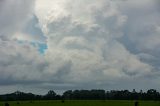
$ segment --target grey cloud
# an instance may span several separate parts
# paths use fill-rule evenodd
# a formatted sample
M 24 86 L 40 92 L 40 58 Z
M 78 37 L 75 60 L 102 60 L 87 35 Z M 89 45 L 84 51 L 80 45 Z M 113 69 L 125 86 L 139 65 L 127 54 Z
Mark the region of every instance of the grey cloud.
M 34 14 L 30 20 L 29 19 L 26 25 L 24 27 L 22 33 L 22 35 L 16 35 L 15 39 L 16 38 L 18 40 L 26 41 L 30 42 L 45 43 L 46 42 L 46 38 L 44 37 L 43 33 L 39 27 L 39 23 L 37 18 Z M 20 36 L 22 37 L 19 37 Z
M 26 44 L 21 44 L 11 40 L 9 41 L 0 41 L 0 57 L 1 55 L 0 64 L 0 69 L 1 77 L 0 77 L 3 82 L 4 80 L 4 83 L 14 82 L 14 81 L 19 82 L 23 81 L 26 82 L 28 81 L 40 79 L 41 75 L 40 73 L 43 68 L 44 65 L 42 64 L 46 64 L 42 61 L 42 58 L 38 52 L 36 48 L 35 49 L 32 45 Z
M 67 69 L 68 73 L 66 74 L 61 73 L 60 76 L 66 78 L 64 82 L 73 83 L 78 86 L 78 84 L 83 84 L 86 82 L 94 84 L 101 83 L 108 83 L 115 82 L 123 78 L 127 79 L 131 77 L 141 77 L 151 73 L 152 69 L 152 66 L 142 62 L 138 57 L 127 50 L 123 44 L 118 41 L 119 38 L 123 37 L 123 27 L 127 20 L 127 16 L 123 15 L 119 10 L 118 12 L 116 5 L 108 0 L 102 0 L 101 2 L 93 1 L 81 1 L 82 4 L 80 6 L 78 2 L 69 3 L 73 1 L 71 0 L 65 1 L 56 1 L 61 3 L 59 4 L 54 2 L 50 2 L 46 11 L 50 11 L 47 13 L 41 13 L 38 11 L 43 11 L 44 8 L 37 4 L 37 9 L 36 14 L 40 21 L 41 26 L 42 30 L 46 35 L 48 48 L 46 51 L 45 55 L 50 64 L 47 71 L 51 74 L 56 75 L 64 64 L 68 64 L 71 60 L 72 64 L 68 66 L 70 66 L 69 70 Z M 55 12 L 53 4 L 58 9 Z M 85 8 L 83 10 L 78 8 Z
M 25 21 L 27 21 L 27 19 L 32 13 L 33 8 L 34 4 L 34 0 L 30 1 L 32 0 L 22 0 L 24 1 L 18 0 L 3 0 L 5 1 L 1 1 L 1 5 L 0 18 L 0 24 L 1 22 L 0 29 L 0 33 L 3 34 L 10 34 L 14 32 L 16 29 L 16 31 L 21 28 Z
M 159 29 L 158 17 L 159 15 L 154 7 L 153 1 L 151 2 L 143 0 L 137 5 L 138 0 L 134 1 L 129 1 L 103 0 L 99 1 L 95 0 L 83 0 L 79 1 L 71 0 L 36 0 L 35 7 L 35 17 L 25 19 L 24 25 L 21 30 L 16 26 L 20 24 L 22 18 L 27 17 L 23 14 L 23 10 L 19 11 L 17 10 L 15 14 L 16 15 L 11 21 L 11 27 L 15 27 L 16 29 L 9 28 L 7 23 L 3 29 L 1 29 L 0 46 L 0 72 L 0 86 L 11 86 L 15 89 L 18 89 L 12 86 L 29 86 L 25 89 L 30 89 L 32 88 L 41 90 L 56 89 L 56 90 L 101 88 L 106 89 L 130 89 L 135 88 L 139 89 L 148 88 L 151 86 L 158 89 L 159 61 L 159 51 L 157 48 L 159 45 Z M 6 6 L 4 9 L 6 12 L 0 10 L 1 15 L 0 22 L 5 19 L 4 17 L 12 15 L 6 7 L 10 4 L 14 7 L 18 8 L 22 7 L 16 4 L 18 2 L 26 7 L 24 13 L 28 15 L 33 12 L 33 5 L 34 3 L 30 1 L 17 1 L 16 3 L 10 2 L 4 2 Z M 19 42 L 19 34 L 23 35 L 23 40 L 34 41 L 39 41 L 47 44 L 47 50 L 41 55 L 36 48 L 28 42 Z M 18 12 L 20 12 L 22 16 L 18 17 Z M 20 21 L 15 20 L 17 16 Z M 154 41 L 156 42 L 150 42 L 150 38 Z M 147 7 L 148 12 L 144 9 Z M 9 38 L 14 35 L 13 39 Z M 34 26 L 38 24 L 38 28 Z M 1 33 L 6 32 L 8 33 Z
M 136 55 L 140 56 L 141 61 L 142 61 L 145 63 L 149 64 L 154 67 L 156 71 L 159 71 L 159 63 L 160 65 L 159 59 L 160 61 L 159 55 L 160 51 L 159 48 L 160 44 L 159 37 L 159 31 L 158 31 L 160 23 L 159 22 L 159 16 L 160 16 L 157 2 L 158 2 L 157 0 L 149 1 L 150 0 L 145 1 L 142 0 L 142 3 L 138 4 L 140 2 L 136 0 L 134 2 L 134 3 L 139 5 L 133 5 L 133 3 L 129 1 L 122 4 L 120 4 L 121 11 L 128 17 L 128 20 L 124 28 L 124 33 L 125 33 L 123 37 L 120 41 L 124 44 L 129 51 Z M 129 8 L 130 7 L 132 8 Z

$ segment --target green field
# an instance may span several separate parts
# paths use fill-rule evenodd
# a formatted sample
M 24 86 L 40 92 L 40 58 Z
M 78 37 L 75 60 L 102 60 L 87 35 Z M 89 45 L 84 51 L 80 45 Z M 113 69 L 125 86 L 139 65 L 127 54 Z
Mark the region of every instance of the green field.
M 17 102 L 7 102 L 11 105 L 9 106 L 134 106 L 134 101 L 118 101 L 114 100 L 106 101 L 100 101 L 92 100 L 94 101 L 88 100 L 77 100 L 73 101 L 66 101 L 63 103 L 60 101 L 32 101 L 34 102 L 26 101 L 20 101 L 18 105 Z M 139 101 L 139 106 L 160 106 L 160 101 Z M 4 102 L 0 102 L 0 106 L 4 106 Z

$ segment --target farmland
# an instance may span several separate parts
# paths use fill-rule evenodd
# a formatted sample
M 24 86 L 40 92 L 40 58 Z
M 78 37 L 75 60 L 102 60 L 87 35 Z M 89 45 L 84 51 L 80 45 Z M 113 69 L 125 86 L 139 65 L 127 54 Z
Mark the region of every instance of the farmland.
M 43 101 L 17 101 L 19 102 L 15 101 L 7 102 L 11 105 L 9 106 L 134 106 L 134 101 L 128 101 L 122 100 L 124 101 L 118 100 L 108 100 L 110 101 L 106 100 L 72 100 L 64 101 L 64 104 L 62 101 L 58 100 L 52 100 L 48 101 L 47 100 Z M 139 101 L 139 106 L 160 106 L 160 101 Z M 4 106 L 4 102 L 0 102 L 0 106 Z

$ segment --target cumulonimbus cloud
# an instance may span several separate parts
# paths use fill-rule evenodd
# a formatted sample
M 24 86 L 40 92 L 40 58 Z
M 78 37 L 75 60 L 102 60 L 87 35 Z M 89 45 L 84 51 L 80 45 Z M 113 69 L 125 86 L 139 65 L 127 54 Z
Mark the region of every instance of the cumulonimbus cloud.
M 1 78 L 0 85 L 11 85 L 18 84 L 23 85 L 27 84 L 28 85 L 37 89 L 54 87 L 58 89 L 77 88 L 92 88 L 105 87 L 110 84 L 110 88 L 117 88 L 115 87 L 124 88 L 134 88 L 131 85 L 137 86 L 143 88 L 146 81 L 153 81 L 153 76 L 155 83 L 154 87 L 157 83 L 158 67 L 159 63 L 159 59 L 155 58 L 159 52 L 156 48 L 159 44 L 158 35 L 160 31 L 159 25 L 156 19 L 152 19 L 158 15 L 154 1 L 150 2 L 148 0 L 138 3 L 138 1 L 132 1 L 100 0 L 102 1 L 93 0 L 36 0 L 34 6 L 34 2 L 30 0 L 17 1 L 13 0 L 10 2 L 4 1 L 0 2 L 4 4 L 1 8 L 5 11 L 0 11 L 0 22 L 4 24 L 4 27 L 0 24 L 0 47 L 1 45 L 0 54 L 1 57 L 0 62 L 0 73 Z M 42 36 L 38 39 L 21 31 L 29 21 L 32 22 L 33 14 L 36 18 L 36 24 L 45 37 Z M 47 48 L 44 54 L 39 53 L 37 47 L 33 45 L 34 41 L 46 43 Z M 152 11 L 148 11 L 145 15 L 147 19 L 140 14 L 146 12 L 144 8 Z M 145 36 L 145 31 L 152 33 L 153 37 L 149 35 Z M 157 39 L 153 43 L 148 39 Z M 16 12 L 14 15 L 9 11 L 12 10 Z M 13 9 L 7 9 L 10 4 Z M 153 17 L 146 15 L 153 13 Z M 145 29 L 146 25 L 148 25 L 149 30 Z M 147 47 L 143 41 L 147 41 Z M 32 43 L 28 42 L 23 41 L 32 41 Z M 140 82 L 135 83 L 138 79 Z M 151 25 L 155 26 L 151 29 Z M 24 9 L 21 9 L 23 5 Z M 10 16 L 14 16 L 11 19 Z M 145 85 L 146 87 L 150 85 Z
M 95 1 L 97 0 L 82 0 L 78 2 L 73 0 L 47 1 L 38 0 L 36 4 L 36 14 L 39 19 L 41 27 L 47 38 L 47 42 L 48 48 L 46 51 L 45 56 L 50 64 L 47 71 L 54 75 L 60 74 L 61 77 L 57 80 L 64 80 L 70 82 L 78 82 L 82 83 L 87 81 L 91 82 L 102 81 L 106 82 L 111 79 L 118 79 L 123 77 L 138 76 L 142 76 L 146 73 L 150 73 L 153 68 L 149 65 L 141 62 L 137 56 L 129 52 L 122 43 L 120 43 L 117 39 L 123 37 L 123 33 L 122 29 L 127 20 L 127 16 L 123 15 L 117 8 L 116 5 L 109 0 Z M 66 67 L 66 64 L 70 64 L 67 69 L 61 67 Z M 65 73 L 64 75 L 61 73 Z

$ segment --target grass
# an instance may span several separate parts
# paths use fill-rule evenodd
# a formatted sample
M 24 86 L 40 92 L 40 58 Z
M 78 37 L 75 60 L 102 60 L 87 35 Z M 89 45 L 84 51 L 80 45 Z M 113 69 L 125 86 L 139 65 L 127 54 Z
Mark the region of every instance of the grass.
M 19 103 L 18 105 L 16 101 L 8 102 L 10 105 L 11 106 L 134 106 L 134 101 L 120 101 L 114 100 L 104 101 L 92 100 L 94 101 L 88 100 L 74 100 L 70 101 L 66 101 L 63 103 L 60 101 L 33 101 L 32 103 L 28 101 L 19 101 Z M 139 106 L 160 106 L 160 101 L 139 101 Z M 4 106 L 4 102 L 0 102 L 0 106 Z

